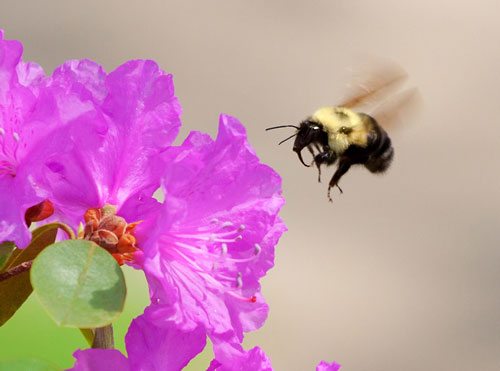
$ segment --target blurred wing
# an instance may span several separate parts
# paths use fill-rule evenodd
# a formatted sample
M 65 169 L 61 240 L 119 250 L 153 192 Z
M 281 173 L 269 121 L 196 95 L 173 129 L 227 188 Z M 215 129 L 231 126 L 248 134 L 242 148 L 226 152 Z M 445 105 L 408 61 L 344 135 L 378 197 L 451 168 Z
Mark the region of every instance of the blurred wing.
M 351 108 L 365 104 L 372 104 L 375 102 L 383 100 L 386 96 L 400 87 L 407 78 L 407 73 L 400 67 L 393 65 L 387 65 L 377 68 L 372 68 L 361 77 L 361 73 L 357 73 L 358 78 L 361 82 L 355 84 L 341 104 L 337 105 L 341 107 Z
M 422 104 L 422 100 L 417 88 L 410 88 L 397 94 L 391 99 L 385 102 L 378 107 L 370 114 L 375 118 L 379 124 L 385 128 L 389 128 L 401 123 L 402 120 L 407 121 L 412 121 L 418 113 Z

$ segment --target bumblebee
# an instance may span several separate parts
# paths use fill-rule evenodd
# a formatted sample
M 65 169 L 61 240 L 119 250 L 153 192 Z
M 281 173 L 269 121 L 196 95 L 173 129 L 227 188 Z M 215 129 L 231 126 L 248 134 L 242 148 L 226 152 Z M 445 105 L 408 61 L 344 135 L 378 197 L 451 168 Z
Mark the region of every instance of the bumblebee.
M 357 92 L 338 106 L 320 108 L 298 125 L 284 125 L 267 128 L 269 130 L 286 127 L 296 128 L 295 134 L 278 143 L 281 144 L 295 136 L 293 151 L 297 153 L 299 160 L 304 166 L 309 167 L 315 164 L 318 170 L 318 181 L 321 182 L 321 165 L 330 166 L 338 162 L 337 168 L 330 181 L 327 195 L 331 203 L 331 189 L 336 186 L 342 194 L 343 192 L 338 183 L 344 174 L 354 165 L 362 165 L 373 173 L 383 173 L 389 168 L 394 156 L 394 151 L 390 137 L 375 117 L 384 118 L 386 122 L 393 119 L 402 107 L 415 100 L 416 90 L 411 89 L 399 94 L 396 104 L 379 111 L 379 113 L 372 116 L 364 113 L 355 112 L 352 108 L 385 94 L 396 87 L 406 78 L 406 74 L 399 69 L 392 67 L 377 72 L 371 80 L 364 84 L 362 92 Z M 311 164 L 306 164 L 302 156 L 302 151 L 306 147 L 314 158 Z

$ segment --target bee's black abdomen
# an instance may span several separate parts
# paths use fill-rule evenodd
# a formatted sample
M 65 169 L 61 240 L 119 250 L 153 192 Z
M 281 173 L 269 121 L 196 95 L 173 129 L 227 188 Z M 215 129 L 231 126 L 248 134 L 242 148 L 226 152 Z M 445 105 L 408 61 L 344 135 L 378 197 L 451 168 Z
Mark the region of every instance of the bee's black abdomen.
M 390 165 L 394 156 L 394 150 L 391 143 L 391 140 L 386 132 L 373 120 L 374 125 L 370 140 L 369 139 L 370 154 L 365 164 L 366 168 L 373 173 L 380 173 L 386 171 Z

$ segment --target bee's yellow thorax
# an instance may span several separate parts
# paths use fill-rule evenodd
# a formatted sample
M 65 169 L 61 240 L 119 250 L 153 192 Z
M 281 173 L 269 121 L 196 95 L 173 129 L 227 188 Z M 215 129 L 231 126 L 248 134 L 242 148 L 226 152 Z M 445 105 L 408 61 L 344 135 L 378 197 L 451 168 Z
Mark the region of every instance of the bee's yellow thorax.
M 351 145 L 357 145 L 363 147 L 365 147 L 367 143 L 367 129 L 360 115 L 350 109 L 342 107 L 323 107 L 312 114 L 312 119 L 322 124 L 324 129 L 328 134 L 330 148 L 338 154 L 342 153 Z M 350 133 L 346 134 L 339 132 L 343 127 L 351 129 Z

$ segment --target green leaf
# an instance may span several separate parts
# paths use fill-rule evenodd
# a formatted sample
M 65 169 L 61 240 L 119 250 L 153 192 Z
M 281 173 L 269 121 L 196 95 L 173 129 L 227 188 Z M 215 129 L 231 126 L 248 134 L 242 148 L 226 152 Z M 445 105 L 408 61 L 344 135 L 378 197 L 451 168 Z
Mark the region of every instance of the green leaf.
M 29 272 L 27 271 L 11 277 L 0 282 L 0 327 L 9 320 L 27 299 L 33 290 L 30 281 Z M 57 234 L 57 225 L 52 224 L 48 224 L 33 231 L 32 240 L 29 246 L 24 249 L 16 249 L 11 255 L 4 267 L 3 271 L 6 271 L 24 262 L 32 260 L 46 247 L 54 242 Z
M 16 266 L 24 262 L 35 259 L 42 250 L 46 247 L 54 242 L 57 232 L 60 227 L 60 223 L 51 223 L 42 226 L 34 230 L 32 234 L 32 241 L 29 246 L 24 249 L 16 249 L 9 260 L 8 267 L 9 268 Z M 42 237 L 42 235 L 45 240 L 50 241 L 48 244 L 42 244 L 38 243 L 34 244 L 36 240 Z M 52 240 L 48 237 L 53 237 Z
M 0 361 L 0 371 L 58 371 L 62 371 L 61 368 L 47 361 L 41 359 L 35 358 L 27 358 L 23 359 L 4 361 Z
M 0 244 L 0 272 L 4 266 L 7 262 L 15 248 L 15 245 L 11 242 L 5 242 Z
M 52 245 L 45 249 L 35 260 L 31 269 L 31 281 L 35 291 L 45 309 L 57 324 L 68 327 L 91 328 L 102 327 L 109 324 L 119 316 L 123 309 L 126 293 L 125 280 L 121 269 L 113 257 L 105 250 L 92 242 L 84 240 L 67 240 Z

